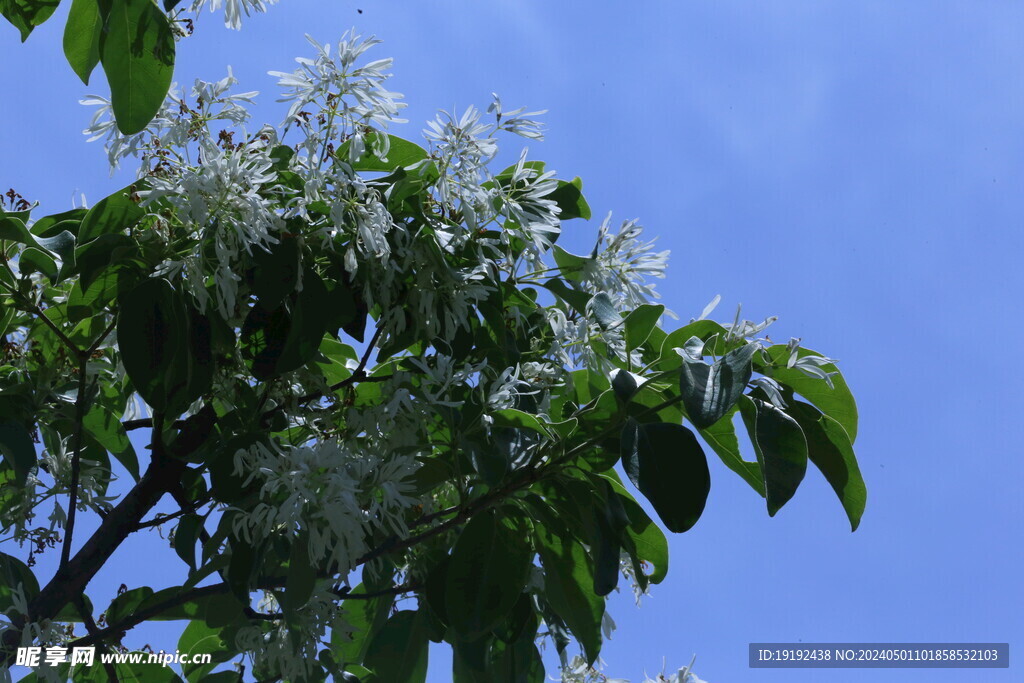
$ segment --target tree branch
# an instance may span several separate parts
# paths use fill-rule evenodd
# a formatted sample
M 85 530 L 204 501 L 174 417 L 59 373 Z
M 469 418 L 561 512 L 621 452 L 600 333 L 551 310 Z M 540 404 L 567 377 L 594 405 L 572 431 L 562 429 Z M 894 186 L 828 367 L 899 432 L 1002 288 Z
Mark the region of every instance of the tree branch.
M 71 479 L 69 487 L 69 505 L 65 529 L 65 534 L 59 567 L 63 568 L 69 562 L 76 518 L 78 489 L 80 484 L 82 434 L 84 427 L 85 407 L 87 396 L 87 372 L 88 354 L 80 354 L 79 359 L 79 386 L 75 404 L 76 411 L 74 441 L 71 465 Z
M 79 595 L 75 601 L 76 607 L 83 620 L 83 624 L 89 634 L 94 634 L 99 632 L 99 628 L 88 609 L 83 595 Z M 107 675 L 109 683 L 120 683 L 114 664 L 110 662 L 103 662 L 102 665 Z M 101 652 L 105 652 L 109 649 L 102 643 L 98 645 Z

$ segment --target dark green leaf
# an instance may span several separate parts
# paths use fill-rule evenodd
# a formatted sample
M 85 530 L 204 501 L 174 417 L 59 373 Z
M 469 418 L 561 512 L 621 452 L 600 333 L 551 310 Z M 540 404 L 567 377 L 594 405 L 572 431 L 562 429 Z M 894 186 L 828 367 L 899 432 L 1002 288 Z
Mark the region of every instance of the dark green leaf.
M 578 282 L 582 281 L 587 264 L 593 262 L 594 259 L 573 254 L 563 249 L 562 247 L 555 245 L 552 250 L 555 261 L 559 268 L 561 277 L 569 281 Z
M 511 643 L 506 643 L 496 639 L 491 644 L 488 654 L 486 683 L 541 683 L 546 680 L 543 661 L 532 636 L 528 633 L 527 636 Z
M 394 600 L 394 595 L 384 595 L 368 599 L 351 598 L 342 603 L 345 621 L 353 629 L 350 636 L 339 630 L 331 632 L 331 648 L 337 660 L 346 665 L 362 663 L 368 647 L 385 623 Z M 355 596 L 367 594 L 367 589 L 361 584 L 353 589 L 350 594 Z
M 613 329 L 622 324 L 623 320 L 615 308 L 611 298 L 606 292 L 599 292 L 593 296 L 590 302 L 590 307 L 591 311 L 601 328 L 605 330 Z
M 733 419 L 738 409 L 734 406 L 728 413 L 715 423 L 705 429 L 700 429 L 700 434 L 716 453 L 725 465 L 738 474 L 756 491 L 763 497 L 765 496 L 764 484 L 760 465 L 756 462 L 749 462 L 743 459 L 736 434 Z
M 14 26 L 20 31 L 22 43 L 26 40 L 34 28 L 46 21 L 53 13 L 59 4 L 59 0 L 0 0 L 0 13 Z
M 148 278 L 138 285 L 120 293 L 117 332 L 122 361 L 137 391 L 154 410 L 177 415 L 208 390 L 212 382 L 212 362 L 210 344 L 210 322 L 179 292 L 174 290 L 165 279 Z
M 198 683 L 205 680 L 204 675 L 214 668 L 218 661 L 223 661 L 230 657 L 231 653 L 221 634 L 220 629 L 212 627 L 202 620 L 194 620 L 186 627 L 179 640 L 177 648 L 182 655 L 188 654 L 188 663 L 182 665 L 182 670 L 190 683 Z M 211 654 L 211 663 L 203 664 L 196 664 L 190 663 L 199 655 Z
M 137 252 L 134 241 L 126 235 L 120 234 L 104 234 L 77 248 L 75 254 L 76 268 L 80 276 L 77 286 L 84 291 L 88 291 L 93 283 L 113 264 L 120 262 L 130 255 Z
M 96 203 L 88 212 L 83 219 L 78 233 L 78 243 L 83 245 L 89 241 L 102 235 L 119 233 L 135 224 L 144 216 L 145 212 L 133 198 L 137 189 L 136 185 L 131 185 L 112 194 Z M 119 2 L 141 2 L 144 0 L 115 0 Z
M 596 479 L 602 494 L 598 499 L 601 503 L 592 508 L 595 520 L 593 541 L 591 547 L 595 567 L 594 590 L 599 596 L 609 595 L 617 586 L 620 572 L 620 560 L 621 538 L 630 521 L 620 498 L 606 479 Z
M 730 351 L 711 365 L 684 357 L 680 377 L 680 390 L 688 417 L 700 429 L 704 429 L 719 421 L 734 405 L 744 390 L 752 375 L 751 359 L 758 347 L 754 342 Z
M 556 189 L 545 197 L 556 203 L 560 210 L 559 219 L 563 221 L 575 218 L 582 218 L 588 221 L 591 217 L 591 210 L 582 193 L 582 180 L 578 176 L 571 181 L 559 180 Z
M 623 465 L 631 481 L 652 504 L 662 521 L 671 532 L 680 533 L 692 528 L 703 512 L 710 489 L 710 477 L 705 455 L 693 433 L 682 425 L 663 423 L 640 424 L 630 417 L 622 430 L 622 453 Z
M 573 289 L 560 279 L 556 278 L 551 278 L 542 285 L 556 295 L 563 301 L 577 312 L 581 314 L 585 314 L 591 295 L 577 289 Z
M 202 526 L 202 518 L 193 513 L 182 516 L 175 530 L 174 539 L 174 549 L 178 556 L 189 566 L 192 571 L 196 570 L 195 546 Z
M 593 663 L 599 655 L 602 643 L 601 624 L 606 602 L 593 591 L 594 574 L 585 550 L 576 540 L 558 530 L 552 530 L 546 525 L 535 524 L 534 528 L 538 551 L 543 569 L 546 589 L 544 596 L 554 611 L 566 624 L 582 645 L 588 662 Z
M 516 603 L 525 586 L 530 565 L 531 553 L 521 538 L 504 524 L 494 511 L 487 511 L 473 518 L 462 531 L 454 547 L 447 570 L 445 595 L 448 623 L 460 637 L 466 640 L 474 640 L 487 633 L 505 617 Z
M 252 290 L 259 300 L 262 307 L 269 311 L 276 309 L 297 287 L 301 266 L 301 253 L 298 239 L 284 236 L 277 245 L 271 245 L 269 252 L 258 249 L 253 254 L 254 267 L 252 281 Z
M 101 405 L 95 403 L 86 415 L 83 421 L 83 426 L 96 440 L 103 447 L 116 457 L 136 481 L 140 480 L 138 459 L 133 447 L 120 421 L 107 409 Z
M 841 374 L 831 376 L 832 388 L 822 379 L 807 376 L 798 369 L 786 368 L 789 353 L 786 345 L 774 345 L 765 350 L 771 362 L 768 366 L 761 365 L 759 357 L 755 357 L 758 371 L 773 378 L 802 396 L 822 412 L 837 421 L 847 433 L 851 443 L 855 443 L 858 427 L 858 413 L 856 403 L 848 386 Z M 801 348 L 798 352 L 798 357 L 822 355 L 808 349 Z M 827 372 L 839 372 L 835 365 L 826 365 L 821 368 Z
M 625 488 L 614 471 L 599 475 L 606 480 L 618 497 L 627 517 L 629 524 L 625 531 L 626 536 L 624 547 L 634 559 L 634 566 L 638 580 L 658 584 L 667 576 L 669 561 L 669 552 L 667 539 L 659 527 L 653 522 L 640 505 Z M 650 575 L 642 573 L 642 563 L 653 565 L 654 570 Z
M 783 505 L 791 499 L 805 475 L 807 462 L 807 443 L 800 427 L 794 419 L 768 402 L 756 398 L 744 397 L 739 402 L 741 414 L 754 447 L 761 468 L 764 481 L 769 515 L 774 516 Z
M 141 587 L 135 589 L 129 590 L 115 597 L 111 602 L 106 611 L 106 622 L 109 624 L 114 624 L 119 622 L 132 615 L 135 611 L 137 607 L 154 594 L 153 588 L 147 587 Z
M 88 210 L 84 208 L 77 208 L 43 217 L 33 223 L 31 229 L 32 234 L 41 237 L 51 237 L 66 230 L 77 236 L 78 227 Z
M 266 380 L 297 369 L 314 358 L 323 339 L 329 317 L 323 314 L 329 304 L 327 290 L 322 280 L 311 267 L 307 267 L 303 275 L 303 291 L 290 294 L 287 304 L 278 306 L 273 310 L 268 310 L 261 302 L 257 302 L 250 311 L 242 327 L 242 335 L 247 352 L 250 357 L 253 375 L 260 380 Z
M 665 307 L 661 305 L 644 304 L 629 313 L 625 320 L 625 337 L 628 350 L 633 350 L 639 348 L 645 343 L 664 312 Z
M 840 423 L 809 405 L 799 401 L 791 400 L 786 412 L 795 419 L 802 429 L 807 440 L 808 457 L 823 474 L 838 496 L 850 521 L 852 532 L 858 528 L 866 503 L 867 491 L 850 440 Z
M 297 610 L 306 604 L 312 595 L 316 584 L 316 569 L 311 560 L 308 547 L 309 543 L 308 535 L 303 533 L 298 536 L 292 541 L 285 592 L 281 604 L 286 611 L 292 611 Z
M 26 600 L 31 601 L 39 592 L 38 582 L 31 569 L 18 559 L 0 552 L 0 614 L 4 613 L 14 605 L 13 596 L 14 592 L 20 588 Z
M 100 37 L 99 46 L 100 59 L 111 90 L 111 101 L 118 128 L 125 136 L 141 132 L 161 108 L 172 79 L 175 51 L 173 32 L 166 16 L 151 0 L 111 0 L 105 28 Z
M 63 39 L 64 54 L 72 68 L 84 84 L 88 85 L 90 75 L 100 59 L 99 42 L 102 24 L 97 0 L 73 0 L 65 27 Z
M 492 412 L 491 415 L 493 417 L 495 426 L 527 429 L 542 435 L 547 436 L 548 432 L 538 418 L 531 414 L 515 409 L 504 409 Z
M 12 469 L 15 475 L 15 483 L 19 486 L 23 486 L 29 473 L 36 466 L 36 455 L 31 436 L 23 424 L 10 420 L 0 420 L 0 452 L 3 456 L 4 460 Z
M 424 683 L 426 679 L 428 654 L 428 641 L 424 618 L 419 612 L 404 610 L 393 615 L 375 636 L 366 653 L 365 666 L 373 672 L 373 677 L 368 680 L 373 683 Z

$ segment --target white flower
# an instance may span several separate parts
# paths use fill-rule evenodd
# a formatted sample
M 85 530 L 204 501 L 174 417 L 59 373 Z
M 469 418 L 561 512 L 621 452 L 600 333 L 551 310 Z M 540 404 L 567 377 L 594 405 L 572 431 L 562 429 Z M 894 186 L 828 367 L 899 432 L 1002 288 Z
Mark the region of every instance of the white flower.
M 777 381 L 769 377 L 759 377 L 751 381 L 751 384 L 763 390 L 772 404 L 781 409 L 786 407 L 787 405 L 782 395 L 782 388 Z
M 208 1 L 211 12 L 219 10 L 223 5 L 225 12 L 224 22 L 226 27 L 236 30 L 241 28 L 241 19 L 243 12 L 247 17 L 253 12 L 264 13 L 268 4 L 275 4 L 277 0 L 231 0 L 195 0 L 190 9 L 195 13 L 200 13 Z
M 408 480 L 418 465 L 411 455 L 363 450 L 353 441 L 326 440 L 306 446 L 284 448 L 257 444 L 234 455 L 235 473 L 245 477 L 246 485 L 254 481 L 260 483 L 261 501 L 249 511 L 239 511 L 234 520 L 234 531 L 248 540 L 282 534 L 293 538 L 302 528 L 309 533 L 311 559 L 318 564 L 330 564 L 339 575 L 345 575 L 368 549 L 368 537 L 377 529 L 392 533 L 405 533 L 404 513 L 418 501 L 409 495 L 412 485 Z
M 825 365 L 834 364 L 838 362 L 837 360 L 815 355 L 806 355 L 796 360 L 797 361 L 791 366 L 808 376 L 824 380 L 831 390 L 834 386 L 831 377 L 838 374 L 838 371 L 827 372 L 824 368 Z
M 548 112 L 545 110 L 523 113 L 526 108 L 522 107 L 508 112 L 503 111 L 500 98 L 496 93 L 492 93 L 493 100 L 487 111 L 495 114 L 497 126 L 501 129 L 521 136 L 526 138 L 540 141 L 544 139 L 542 123 L 531 118 Z
M 332 58 L 330 44 L 319 45 L 311 36 L 306 36 L 318 53 L 314 59 L 296 58 L 299 68 L 291 73 L 272 71 L 268 73 L 278 78 L 278 85 L 288 90 L 280 101 L 292 101 L 286 121 L 294 121 L 303 108 L 316 102 L 319 108 L 339 118 L 338 123 L 349 125 L 348 133 L 356 136 L 361 145 L 363 133 L 356 124 L 385 126 L 390 123 L 405 122 L 396 115 L 406 104 L 398 102 L 403 96 L 385 89 L 382 84 L 391 76 L 386 70 L 393 64 L 391 59 L 376 60 L 360 67 L 355 67 L 355 61 L 367 50 L 380 42 L 372 37 L 364 40 L 352 30 L 345 33 L 339 41 L 337 58 Z M 331 137 L 335 131 L 327 130 L 327 137 Z
M 605 292 L 617 300 L 624 309 L 632 309 L 659 297 L 647 280 L 651 278 L 663 278 L 670 251 L 653 252 L 654 241 L 644 242 L 640 240 L 643 229 L 635 220 L 624 221 L 615 235 L 610 234 L 609 222 L 611 218 L 610 212 L 600 227 L 598 240 L 591 258 L 585 262 L 582 272 L 583 285 L 591 292 Z
M 518 225 L 529 245 L 533 247 L 538 256 L 551 247 L 560 232 L 559 209 L 556 203 L 547 197 L 558 187 L 554 171 L 548 171 L 542 174 L 526 165 L 526 150 L 523 151 L 514 169 L 507 191 L 502 197 L 502 211 Z

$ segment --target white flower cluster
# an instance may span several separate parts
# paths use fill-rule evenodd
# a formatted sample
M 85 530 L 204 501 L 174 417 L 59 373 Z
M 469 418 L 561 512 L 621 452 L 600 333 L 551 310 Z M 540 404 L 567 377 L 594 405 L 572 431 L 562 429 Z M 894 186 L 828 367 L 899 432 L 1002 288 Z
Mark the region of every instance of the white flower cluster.
M 304 146 L 316 155 L 318 146 L 345 135 L 350 140 L 349 162 L 360 159 L 366 150 L 366 134 L 375 127 L 383 128 L 392 123 L 406 122 L 396 116 L 406 104 L 398 102 L 404 95 L 384 89 L 383 84 L 391 76 L 387 71 L 394 61 L 388 57 L 356 67 L 356 60 L 370 48 L 381 42 L 373 38 L 363 39 L 352 30 L 344 34 L 337 44 L 337 56 L 332 57 L 330 44 L 320 44 L 307 35 L 307 39 L 317 51 L 316 59 L 295 58 L 300 67 L 291 73 L 272 71 L 268 74 L 279 78 L 278 86 L 289 89 L 280 101 L 291 103 L 284 125 L 297 124 L 306 135 Z M 383 135 L 374 135 L 377 146 L 374 151 L 379 156 L 387 156 L 389 139 Z M 313 111 L 304 112 L 307 107 Z
M 195 0 L 189 9 L 198 16 L 208 3 L 211 12 L 218 11 L 223 5 L 224 9 L 224 23 L 229 29 L 240 30 L 242 22 L 241 18 L 243 14 L 248 17 L 254 12 L 261 13 L 266 12 L 268 5 L 276 4 L 277 0 Z
M 624 221 L 616 234 L 611 234 L 609 213 L 600 227 L 598 239 L 590 259 L 586 261 L 581 274 L 584 286 L 593 293 L 606 292 L 620 310 L 630 310 L 659 297 L 647 279 L 652 278 L 664 279 L 668 260 L 669 250 L 653 253 L 654 240 L 645 242 L 640 239 L 643 229 L 635 220 Z
M 280 535 L 294 537 L 302 530 L 308 531 L 310 557 L 315 564 L 332 566 L 332 571 L 344 576 L 369 549 L 368 536 L 379 529 L 391 534 L 406 533 L 405 511 L 419 501 L 409 495 L 412 488 L 409 479 L 418 466 L 412 455 L 354 449 L 351 443 L 330 440 L 297 447 L 274 447 L 261 443 L 237 452 L 234 459 L 235 473 L 246 477 L 246 485 L 254 481 L 260 484 L 261 502 L 250 511 L 239 511 L 234 518 L 234 532 L 249 541 Z
M 317 588 L 305 606 L 291 613 L 288 621 L 281 619 L 269 622 L 264 625 L 251 624 L 238 630 L 235 637 L 235 644 L 249 655 L 255 668 L 264 669 L 274 672 L 283 680 L 305 680 L 318 671 L 317 656 L 323 642 L 333 630 L 345 631 L 348 627 L 335 595 L 324 588 Z M 258 607 L 261 612 L 278 612 L 279 606 L 271 594 L 266 594 Z

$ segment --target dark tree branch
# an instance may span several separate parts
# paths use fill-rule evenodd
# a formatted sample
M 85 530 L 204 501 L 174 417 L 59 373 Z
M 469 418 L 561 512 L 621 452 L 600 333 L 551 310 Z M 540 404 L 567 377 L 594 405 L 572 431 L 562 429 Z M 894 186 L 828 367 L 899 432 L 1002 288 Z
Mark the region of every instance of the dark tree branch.
M 78 392 L 75 403 L 75 427 L 71 465 L 71 479 L 69 487 L 69 505 L 65 529 L 65 534 L 59 566 L 63 568 L 69 561 L 76 519 L 78 491 L 80 483 L 81 463 L 80 463 L 86 403 L 88 394 L 87 385 L 87 366 L 89 355 L 80 353 L 79 360 L 79 383 Z
M 169 458 L 162 443 L 162 417 L 158 414 L 153 421 L 152 461 L 146 471 L 138 482 L 103 519 L 99 527 L 73 557 L 59 568 L 52 578 L 29 603 L 27 617 L 19 616 L 12 619 L 14 627 L 4 632 L 0 644 L 0 665 L 10 665 L 21 640 L 21 631 L 27 622 L 37 622 L 55 617 L 65 605 L 82 595 L 86 586 L 128 536 L 136 530 L 140 522 L 170 488 L 180 481 L 187 468 L 185 460 Z M 183 425 L 203 423 L 207 437 L 213 430 L 214 423 L 209 420 L 209 413 L 200 413 L 184 421 Z M 197 448 L 201 441 L 190 441 Z M 105 628 L 102 638 L 110 634 Z M 148 613 L 144 618 L 148 618 L 154 613 Z
M 83 620 L 86 629 L 89 634 L 94 634 L 99 632 L 99 628 L 88 609 L 84 597 L 80 595 L 75 602 L 76 607 Z M 114 664 L 111 662 L 103 662 L 102 665 L 107 675 L 109 683 L 120 683 Z M 108 648 L 104 644 L 100 643 L 99 648 L 101 652 L 107 652 Z

